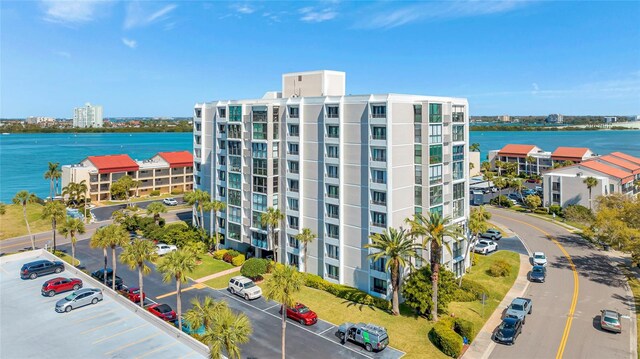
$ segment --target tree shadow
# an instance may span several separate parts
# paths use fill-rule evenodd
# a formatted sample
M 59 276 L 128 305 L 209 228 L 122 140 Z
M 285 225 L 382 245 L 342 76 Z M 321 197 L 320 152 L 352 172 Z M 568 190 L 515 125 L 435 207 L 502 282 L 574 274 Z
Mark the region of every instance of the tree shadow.
M 626 277 L 615 268 L 609 261 L 609 257 L 598 253 L 588 254 L 590 255 L 572 256 L 571 259 L 580 277 L 588 279 L 597 283 L 604 284 L 611 287 L 626 288 L 627 284 Z M 571 266 L 568 260 L 565 256 L 556 256 L 554 260 L 548 264 L 554 268 L 571 270 Z

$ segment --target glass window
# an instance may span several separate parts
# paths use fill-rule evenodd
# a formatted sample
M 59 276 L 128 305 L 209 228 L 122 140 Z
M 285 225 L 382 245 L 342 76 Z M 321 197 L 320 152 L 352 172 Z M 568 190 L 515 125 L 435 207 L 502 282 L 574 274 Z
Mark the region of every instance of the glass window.
M 218 111 L 219 117 L 224 118 L 226 118 L 226 108 L 218 108 Z
M 220 181 L 226 181 L 226 172 L 221 170 L 219 170 L 218 173 L 218 177 Z
M 422 183 L 423 176 L 422 175 L 422 166 L 420 165 L 416 166 L 415 167 L 415 184 L 421 185 Z
M 242 120 L 242 106 L 229 106 L 229 121 L 234 122 L 241 122 Z
M 241 156 L 241 151 L 242 147 L 241 142 L 235 141 L 228 141 L 228 151 L 229 155 Z
M 386 259 L 384 258 L 380 258 L 380 259 L 373 261 L 372 259 L 370 267 L 373 270 L 381 272 L 386 272 L 386 267 L 385 269 L 386 263 Z
M 372 151 L 372 160 L 375 161 L 382 162 L 386 162 L 386 149 L 378 148 L 373 148 Z
M 241 175 L 236 173 L 229 173 L 229 176 L 228 187 L 232 189 L 241 189 Z
M 226 165 L 226 156 L 218 156 L 218 159 L 219 165 L 223 166 Z
M 442 141 L 442 125 L 429 125 L 429 142 L 432 143 L 441 143 Z
M 432 164 L 441 163 L 442 161 L 442 153 L 443 153 L 442 149 L 443 149 L 442 145 L 432 145 L 430 146 L 429 147 L 430 153 L 430 157 L 429 162 Z
M 263 230 L 267 230 L 267 226 L 263 225 L 262 222 L 262 212 L 254 211 L 252 213 L 252 226 L 253 228 L 257 228 Z
M 288 127 L 289 131 L 289 135 L 291 136 L 298 137 L 299 135 L 299 125 L 295 124 L 290 124 Z
M 330 218 L 339 218 L 339 207 L 336 205 L 331 204 L 327 204 L 327 216 Z
M 430 208 L 430 213 L 436 213 L 442 216 L 443 211 L 443 207 L 441 205 L 436 207 Z
M 386 105 L 373 105 L 371 106 L 372 112 L 372 117 L 375 118 L 385 118 L 386 116 Z
M 460 161 L 462 162 L 453 162 L 453 180 L 457 180 L 465 178 L 464 177 L 464 165 L 463 167 L 464 162 Z
M 267 144 L 265 143 L 252 143 L 252 157 L 255 158 L 262 158 L 266 159 L 267 157 Z
M 453 203 L 453 217 L 456 218 L 463 217 L 464 215 L 464 199 L 460 199 L 458 200 L 454 200 Z
M 272 121 L 275 122 L 279 122 L 279 106 L 273 106 L 272 113 Z
M 327 224 L 327 236 L 331 238 L 338 239 L 339 237 L 339 226 L 332 224 Z
M 267 124 L 263 123 L 255 123 L 252 125 L 253 131 L 253 139 L 262 140 L 268 139 L 267 138 Z
M 289 106 L 289 117 L 292 118 L 299 118 L 299 109 L 300 108 L 291 106 L 290 108 Z
M 272 178 L 272 191 L 275 193 L 279 192 L 279 176 L 278 178 L 277 176 Z
M 443 200 L 442 192 L 443 194 L 442 186 L 433 186 L 431 187 L 430 188 L 430 206 L 433 206 L 437 205 L 442 204 Z
M 299 221 L 298 217 L 292 216 L 287 216 L 288 220 L 289 227 L 293 229 L 299 229 Z
M 382 280 L 374 277 L 373 280 L 372 287 L 372 291 L 378 293 L 386 295 L 387 293 L 387 282 L 386 280 Z
M 339 136 L 339 126 L 335 125 L 328 125 L 327 128 L 327 136 L 330 138 L 338 138 Z
M 432 123 L 441 123 L 442 121 L 442 104 L 433 103 L 429 103 L 429 122 Z
M 372 136 L 374 140 L 386 140 L 386 127 L 378 126 L 374 126 L 372 130 Z
M 418 104 L 414 105 L 414 121 L 415 123 L 419 123 L 422 122 L 422 106 L 421 104 Z
M 464 159 L 464 150 L 465 146 L 463 145 L 456 145 L 455 147 L 454 145 L 452 150 L 453 156 L 453 161 L 463 161 Z
M 414 187 L 414 199 L 415 205 L 420 206 L 422 206 L 422 188 L 421 186 L 418 186 Z
M 442 173 L 443 169 L 442 165 L 435 165 L 429 167 L 429 183 L 433 185 L 433 184 L 437 184 L 442 182 Z
M 458 125 L 454 125 L 456 126 L 452 126 L 452 130 L 453 134 L 452 133 L 453 141 L 464 141 L 464 126 Z
M 241 165 L 242 161 L 241 157 L 233 156 L 229 156 L 229 171 L 236 172 L 241 172 Z
M 422 162 L 422 145 L 418 144 L 415 144 L 414 147 L 414 163 L 419 164 L 423 163 Z
M 233 207 L 229 206 L 231 207 L 228 207 L 228 217 L 227 217 L 230 222 L 241 223 L 241 212 L 242 212 L 240 208 Z
M 256 106 L 252 108 L 252 121 L 255 122 L 262 122 L 266 123 L 267 121 L 267 110 L 266 106 Z
M 464 191 L 465 183 L 463 182 L 461 183 L 457 183 L 453 184 L 453 198 L 454 200 L 463 198 L 465 193 Z
M 299 181 L 297 180 L 288 180 L 289 191 L 295 192 L 299 192 Z
M 229 189 L 228 193 L 229 195 L 229 205 L 240 206 L 241 206 L 241 192 L 239 191 Z
M 330 118 L 338 118 L 339 116 L 339 107 L 337 106 L 327 106 L 327 117 Z
M 296 143 L 289 143 L 288 146 L 288 153 L 291 155 L 298 155 L 299 153 L 299 145 Z
M 272 174 L 274 175 L 278 175 L 279 167 L 279 160 L 276 158 L 275 157 L 272 161 Z
M 299 267 L 299 256 L 291 253 L 287 253 L 289 264 L 290 265 L 295 267 Z
M 299 241 L 292 235 L 288 235 L 288 246 L 292 248 L 299 248 Z
M 299 172 L 299 162 L 297 161 L 288 161 L 289 172 L 293 174 L 298 174 Z
M 386 227 L 386 214 L 384 213 L 377 212 L 373 211 L 372 214 L 372 221 L 374 226 L 382 227 Z
M 257 159 L 255 158 L 251 161 L 253 161 L 253 173 L 254 175 L 267 176 L 267 160 L 265 159 Z
M 228 223 L 227 231 L 228 231 L 227 237 L 230 239 L 236 240 L 240 240 L 241 234 L 241 226 L 238 224 L 232 223 Z
M 331 178 L 338 178 L 339 173 L 338 170 L 338 166 L 332 165 L 327 165 L 327 176 Z
M 254 175 L 253 180 L 253 190 L 254 192 L 263 193 L 267 194 L 267 178 L 265 177 L 255 177 Z
M 414 142 L 419 143 L 423 142 L 422 141 L 422 125 L 420 124 L 415 124 L 414 127 Z
M 267 197 L 266 195 L 258 194 L 254 194 L 253 193 L 252 198 L 253 209 L 259 211 L 265 212 L 267 209 Z
M 339 156 L 339 150 L 338 146 L 332 145 L 328 145 L 326 146 L 327 150 L 327 157 L 332 158 L 338 158 Z
M 339 198 L 339 187 L 334 185 L 327 185 L 327 193 L 328 197 L 333 198 Z
M 289 209 L 291 210 L 298 211 L 299 209 L 299 200 L 295 198 L 288 197 L 287 200 Z
M 386 171 L 384 170 L 379 170 L 373 169 L 372 172 L 372 181 L 375 183 L 386 184 Z
M 326 253 L 327 257 L 340 260 L 339 259 L 339 247 L 338 247 L 334 245 L 327 244 L 326 247 Z
M 452 108 L 452 121 L 455 122 L 464 122 L 464 106 L 457 105 L 453 105 Z
M 339 268 L 335 266 L 327 264 L 327 277 L 331 278 L 335 280 L 339 280 Z
M 386 193 L 384 192 L 376 191 L 372 191 L 372 203 L 380 205 L 386 205 Z
M 272 124 L 273 130 L 273 138 L 274 140 L 278 140 L 279 138 L 279 134 L 280 128 L 278 123 L 274 123 Z
M 265 249 L 268 247 L 268 243 L 266 234 L 258 232 L 252 232 L 251 236 L 252 244 L 256 247 Z

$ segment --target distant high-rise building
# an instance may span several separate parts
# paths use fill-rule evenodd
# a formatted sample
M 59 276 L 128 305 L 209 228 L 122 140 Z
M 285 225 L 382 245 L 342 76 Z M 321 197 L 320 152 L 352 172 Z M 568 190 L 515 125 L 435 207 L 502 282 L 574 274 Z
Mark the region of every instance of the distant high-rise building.
M 563 123 L 563 115 L 561 114 L 551 114 L 546 117 L 545 122 L 550 123 Z
M 609 117 L 604 117 L 604 122 L 607 123 L 613 123 L 617 122 L 617 117 L 607 116 Z
M 98 105 L 94 106 L 89 103 L 86 103 L 85 106 L 76 108 L 74 110 L 73 123 L 73 127 L 78 127 L 85 128 L 92 127 L 94 128 L 103 127 L 103 110 L 102 106 Z

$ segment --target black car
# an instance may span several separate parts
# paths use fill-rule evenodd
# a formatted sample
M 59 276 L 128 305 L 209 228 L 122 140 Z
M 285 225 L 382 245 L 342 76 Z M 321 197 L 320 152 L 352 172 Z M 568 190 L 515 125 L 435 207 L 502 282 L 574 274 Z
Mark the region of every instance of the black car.
M 23 279 L 28 279 L 26 278 L 34 279 L 38 277 L 38 276 L 55 273 L 59 273 L 65 270 L 65 267 L 63 263 L 59 261 L 39 260 L 38 261 L 30 262 L 23 265 L 20 271 L 20 277 Z
M 502 322 L 499 326 L 494 336 L 494 340 L 499 343 L 510 345 L 514 345 L 517 338 L 521 333 L 522 329 L 522 322 L 520 319 L 512 317 L 505 317 Z
M 104 269 L 99 269 L 91 273 L 91 277 L 92 277 L 102 283 L 104 283 L 104 273 L 105 273 Z M 113 284 L 113 271 L 111 268 L 107 268 L 106 271 L 106 285 L 110 288 Z M 115 283 L 116 289 L 120 289 L 123 285 L 123 281 L 120 277 L 116 275 L 115 278 Z
M 544 266 L 536 265 L 535 267 L 534 265 L 530 274 L 530 281 L 544 283 L 546 279 L 546 269 Z

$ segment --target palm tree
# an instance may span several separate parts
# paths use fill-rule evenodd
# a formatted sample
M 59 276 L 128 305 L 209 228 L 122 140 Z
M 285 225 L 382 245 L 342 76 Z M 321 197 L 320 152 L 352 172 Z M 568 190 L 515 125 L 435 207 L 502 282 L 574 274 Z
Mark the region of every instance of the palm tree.
M 157 267 L 158 272 L 163 273 L 163 282 L 170 282 L 173 278 L 176 282 L 177 294 L 177 304 L 178 328 L 182 328 L 181 307 L 181 283 L 188 281 L 187 274 L 195 270 L 196 264 L 196 259 L 190 253 L 183 250 L 180 250 L 171 252 L 164 257 Z
M 37 196 L 33 193 L 29 192 L 25 190 L 22 190 L 17 193 L 12 200 L 13 204 L 21 205 L 23 209 L 23 214 L 24 220 L 26 224 L 27 230 L 32 243 L 32 249 L 35 250 L 35 240 L 31 233 L 30 227 L 27 216 L 26 209 L 28 204 L 37 202 Z
M 119 257 L 120 261 L 129 266 L 130 270 L 138 269 L 140 297 L 140 306 L 144 308 L 143 292 L 143 276 L 149 274 L 152 270 L 146 263 L 155 261 L 158 257 L 153 242 L 149 240 L 137 240 L 129 244 L 124 246 L 124 249 Z
M 590 176 L 583 180 L 583 182 L 587 187 L 589 191 L 589 203 L 590 207 L 588 208 L 592 209 L 592 188 L 598 185 L 598 180 L 595 178 Z
M 59 169 L 59 163 L 49 162 L 48 163 L 48 170 L 44 173 L 44 177 L 45 179 L 49 179 L 50 183 L 50 198 L 52 201 L 56 194 L 55 187 L 57 180 L 61 177 L 61 173 Z
M 195 225 L 198 227 L 203 227 L 203 215 L 205 204 L 209 202 L 211 197 L 209 193 L 200 189 L 197 189 L 193 191 L 185 194 L 184 201 L 191 205 L 194 213 L 196 213 L 195 217 L 196 221 Z M 199 217 L 197 216 L 199 212 Z
M 43 209 L 41 216 L 42 219 L 50 220 L 53 236 L 53 251 L 56 252 L 56 229 L 58 221 L 63 221 L 66 216 L 66 209 L 65 205 L 61 202 L 57 201 L 51 201 L 46 203 Z
M 472 143 L 471 145 L 470 143 L 469 150 L 471 152 L 480 152 L 480 144 L 478 143 Z
M 473 170 L 475 167 L 474 163 L 473 162 L 469 162 L 469 171 Z
M 294 267 L 285 265 L 283 266 L 277 266 L 272 275 L 265 281 L 265 298 L 281 303 L 282 335 L 281 343 L 282 359 L 285 359 L 286 325 L 286 314 L 287 308 L 292 307 L 295 303 L 294 295 L 300 291 L 304 284 L 304 278 L 300 272 Z
M 104 228 L 104 239 L 108 245 L 111 249 L 112 257 L 112 267 L 113 273 L 112 288 L 115 292 L 116 281 L 115 281 L 117 265 L 116 256 L 116 247 L 123 247 L 128 244 L 129 244 L 130 240 L 129 234 L 127 232 L 122 226 L 112 224 Z
M 275 262 L 278 262 L 278 238 L 276 234 L 281 222 L 284 218 L 284 214 L 278 209 L 272 207 L 267 208 L 267 212 L 262 214 L 261 219 L 261 224 L 267 227 L 268 231 L 269 242 L 274 254 L 274 258 Z
M 498 176 L 500 177 L 502 176 L 502 172 L 501 171 L 505 164 L 506 163 L 500 160 L 495 160 L 494 165 L 497 168 L 498 172 Z
M 214 320 L 211 327 L 207 327 L 205 333 L 202 337 L 202 341 L 208 345 L 210 349 L 210 359 L 222 359 L 222 351 L 225 350 L 229 359 L 241 359 L 240 345 L 248 342 L 253 330 L 250 322 L 247 316 L 243 313 L 234 314 L 226 305 L 221 307 Z
M 470 218 L 469 217 L 468 227 L 470 236 L 467 240 L 467 246 L 464 253 L 463 262 L 464 263 L 475 245 L 478 239 L 480 234 L 486 232 L 488 228 L 488 224 L 487 222 L 491 217 L 491 213 L 487 211 L 484 206 L 479 206 L 479 207 L 471 209 Z M 461 286 L 462 280 L 462 276 L 460 276 L 459 281 L 459 286 Z
M 76 234 L 85 234 L 85 228 L 84 224 L 80 219 L 76 218 L 67 218 L 65 222 L 63 222 L 58 230 L 60 234 L 64 235 L 64 237 L 71 236 L 72 254 L 72 265 L 75 266 L 75 253 L 76 245 L 77 241 Z
M 428 218 L 419 213 L 419 215 L 425 227 L 424 231 L 426 235 L 422 245 L 424 247 L 430 243 L 431 251 L 432 289 L 433 314 L 434 321 L 438 321 L 438 280 L 440 268 L 440 264 L 442 259 L 442 248 L 445 247 L 451 254 L 451 249 L 448 243 L 444 241 L 444 237 L 450 237 L 456 240 L 460 237 L 461 231 L 460 227 L 451 223 L 450 217 L 444 217 L 437 213 L 430 213 Z
M 531 170 L 531 165 L 535 163 L 536 163 L 536 158 L 533 157 L 528 155 L 525 159 L 525 161 L 527 165 L 529 175 L 531 175 L 533 174 Z
M 392 305 L 392 311 L 394 315 L 399 315 L 399 296 L 401 281 L 401 269 L 407 266 L 411 266 L 410 259 L 418 256 L 417 251 L 420 247 L 407 233 L 405 229 L 396 230 L 395 228 L 389 228 L 383 233 L 377 233 L 370 236 L 371 243 L 364 246 L 367 248 L 372 249 L 376 252 L 367 255 L 373 262 L 384 258 L 386 263 L 385 266 L 385 271 L 389 271 L 391 276 L 391 283 L 393 292 Z
M 106 281 L 107 255 L 107 250 L 110 246 L 107 240 L 106 235 L 106 231 L 109 226 L 106 227 L 98 228 L 91 238 L 89 244 L 91 248 L 103 248 L 104 264 L 104 268 L 103 266 L 104 272 L 103 281 L 106 286 Z
M 502 195 L 502 189 L 506 187 L 507 186 L 507 182 L 504 178 L 500 177 L 498 177 L 493 179 L 494 186 L 499 189 L 499 195 Z
M 491 163 L 486 161 L 483 161 L 480 165 L 480 170 L 481 168 L 482 172 L 486 172 L 484 173 L 491 171 Z
M 184 194 L 183 200 L 187 203 L 192 206 L 192 213 L 194 213 L 193 217 L 195 220 L 194 226 L 196 227 L 200 227 L 197 214 L 197 210 L 196 205 L 198 201 L 196 197 L 196 193 L 197 192 L 194 191 L 190 192 Z
M 520 194 L 520 197 L 522 197 L 522 190 L 526 187 L 521 179 L 517 178 L 513 178 L 512 180 L 511 178 L 509 185 Z
M 310 243 L 317 238 L 317 235 L 314 233 L 308 228 L 303 228 L 301 232 L 295 236 L 295 239 L 300 243 L 302 243 L 304 251 L 304 257 L 303 261 L 304 265 L 304 271 L 308 271 L 307 266 L 308 248 L 308 244 Z
M 168 212 L 167 211 L 167 209 L 165 205 L 161 202 L 154 202 L 150 204 L 149 204 L 146 209 L 148 215 L 152 215 L 154 219 L 154 223 L 155 221 L 157 223 L 160 218 L 160 214 Z
M 218 250 L 220 241 L 220 235 L 218 232 L 218 212 L 224 211 L 226 207 L 226 203 L 218 200 L 214 200 L 209 202 L 205 203 L 204 209 L 207 211 L 212 211 L 214 218 L 214 226 L 213 235 L 215 246 L 215 250 Z
M 228 308 L 227 302 L 221 300 L 216 302 L 212 297 L 208 296 L 201 301 L 196 297 L 191 300 L 192 308 L 185 313 L 185 319 L 194 330 L 204 325 L 205 328 L 211 328 L 216 318 L 221 311 Z

